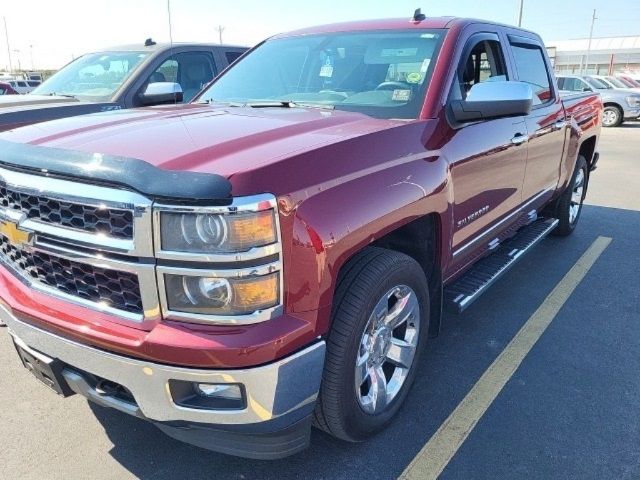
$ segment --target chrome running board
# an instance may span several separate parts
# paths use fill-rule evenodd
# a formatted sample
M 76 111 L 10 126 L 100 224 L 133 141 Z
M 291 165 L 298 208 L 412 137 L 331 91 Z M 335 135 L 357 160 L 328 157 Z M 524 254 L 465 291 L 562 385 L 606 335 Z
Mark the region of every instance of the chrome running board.
M 444 288 L 444 305 L 449 312 L 461 313 L 494 283 L 498 279 L 510 269 L 518 260 L 556 227 L 558 220 L 550 218 L 538 220 L 520 229 L 517 234 L 503 244 L 492 254 L 480 260 L 459 278 Z

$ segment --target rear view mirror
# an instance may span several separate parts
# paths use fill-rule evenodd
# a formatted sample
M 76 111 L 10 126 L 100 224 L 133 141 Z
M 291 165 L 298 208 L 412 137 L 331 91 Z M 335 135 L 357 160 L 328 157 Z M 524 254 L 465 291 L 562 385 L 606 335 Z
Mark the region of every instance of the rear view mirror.
M 474 84 L 469 91 L 465 100 L 455 100 L 451 102 L 452 113 L 457 121 L 465 122 L 512 116 L 525 115 L 530 113 L 533 102 L 533 91 L 528 83 L 513 81 L 505 81 L 503 82 L 487 82 Z
M 180 84 L 172 82 L 156 82 L 152 83 L 149 83 L 145 91 L 140 96 L 141 103 L 146 106 L 173 103 L 178 103 L 183 101 L 183 93 Z

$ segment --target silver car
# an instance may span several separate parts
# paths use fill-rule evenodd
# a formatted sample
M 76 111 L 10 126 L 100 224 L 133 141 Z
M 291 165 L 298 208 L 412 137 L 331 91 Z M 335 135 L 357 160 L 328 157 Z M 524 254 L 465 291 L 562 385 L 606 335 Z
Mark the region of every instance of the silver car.
M 604 105 L 603 120 L 603 126 L 608 127 L 612 127 L 619 126 L 623 121 L 639 119 L 640 114 L 640 94 L 627 89 L 614 88 L 599 78 L 592 76 L 562 75 L 557 75 L 559 90 L 566 92 L 578 92 L 595 91 L 600 93 Z

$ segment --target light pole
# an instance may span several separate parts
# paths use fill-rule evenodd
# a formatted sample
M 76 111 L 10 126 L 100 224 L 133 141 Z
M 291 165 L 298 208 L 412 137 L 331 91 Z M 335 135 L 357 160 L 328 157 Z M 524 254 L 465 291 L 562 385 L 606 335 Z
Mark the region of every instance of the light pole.
M 523 10 L 524 0 L 520 0 L 519 16 L 518 21 L 518 27 L 521 27 L 522 23 Z
M 595 21 L 597 19 L 596 15 L 596 11 L 594 8 L 593 12 L 588 43 L 585 65 L 584 70 L 582 73 L 583 75 L 588 73 L 588 68 L 590 53 L 593 34 L 593 30 Z
M 30 51 L 31 68 L 34 72 L 35 70 L 34 62 L 33 51 L 33 45 L 29 45 Z
M 16 53 L 17 60 L 18 64 L 18 71 L 20 72 L 22 71 L 20 57 L 20 50 L 16 49 L 14 49 L 13 52 Z
M 221 25 L 217 25 L 219 26 L 215 29 L 218 31 L 219 35 L 219 43 L 222 44 L 222 34 L 225 29 L 225 27 Z
M 9 64 L 9 71 L 11 74 L 13 70 L 11 58 L 11 53 L 9 39 L 7 25 L 6 21 L 6 17 L 3 17 L 4 25 L 5 29 L 5 33 L 7 49 Z

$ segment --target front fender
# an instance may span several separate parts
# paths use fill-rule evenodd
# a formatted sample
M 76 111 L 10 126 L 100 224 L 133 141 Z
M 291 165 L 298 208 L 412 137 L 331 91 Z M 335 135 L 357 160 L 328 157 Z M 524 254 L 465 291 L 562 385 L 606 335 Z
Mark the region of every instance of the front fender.
M 376 171 L 362 172 L 354 177 L 339 179 L 317 189 L 317 193 L 296 204 L 292 197 L 281 198 L 280 208 L 283 215 L 291 218 L 290 224 L 291 244 L 285 255 L 285 288 L 287 309 L 292 312 L 301 312 L 321 309 L 327 314 L 318 319 L 317 331 L 320 335 L 328 329 L 330 308 L 338 274 L 345 262 L 361 249 L 388 233 L 418 218 L 430 213 L 445 214 L 448 208 L 447 163 L 439 156 L 427 156 L 423 153 L 390 162 Z

